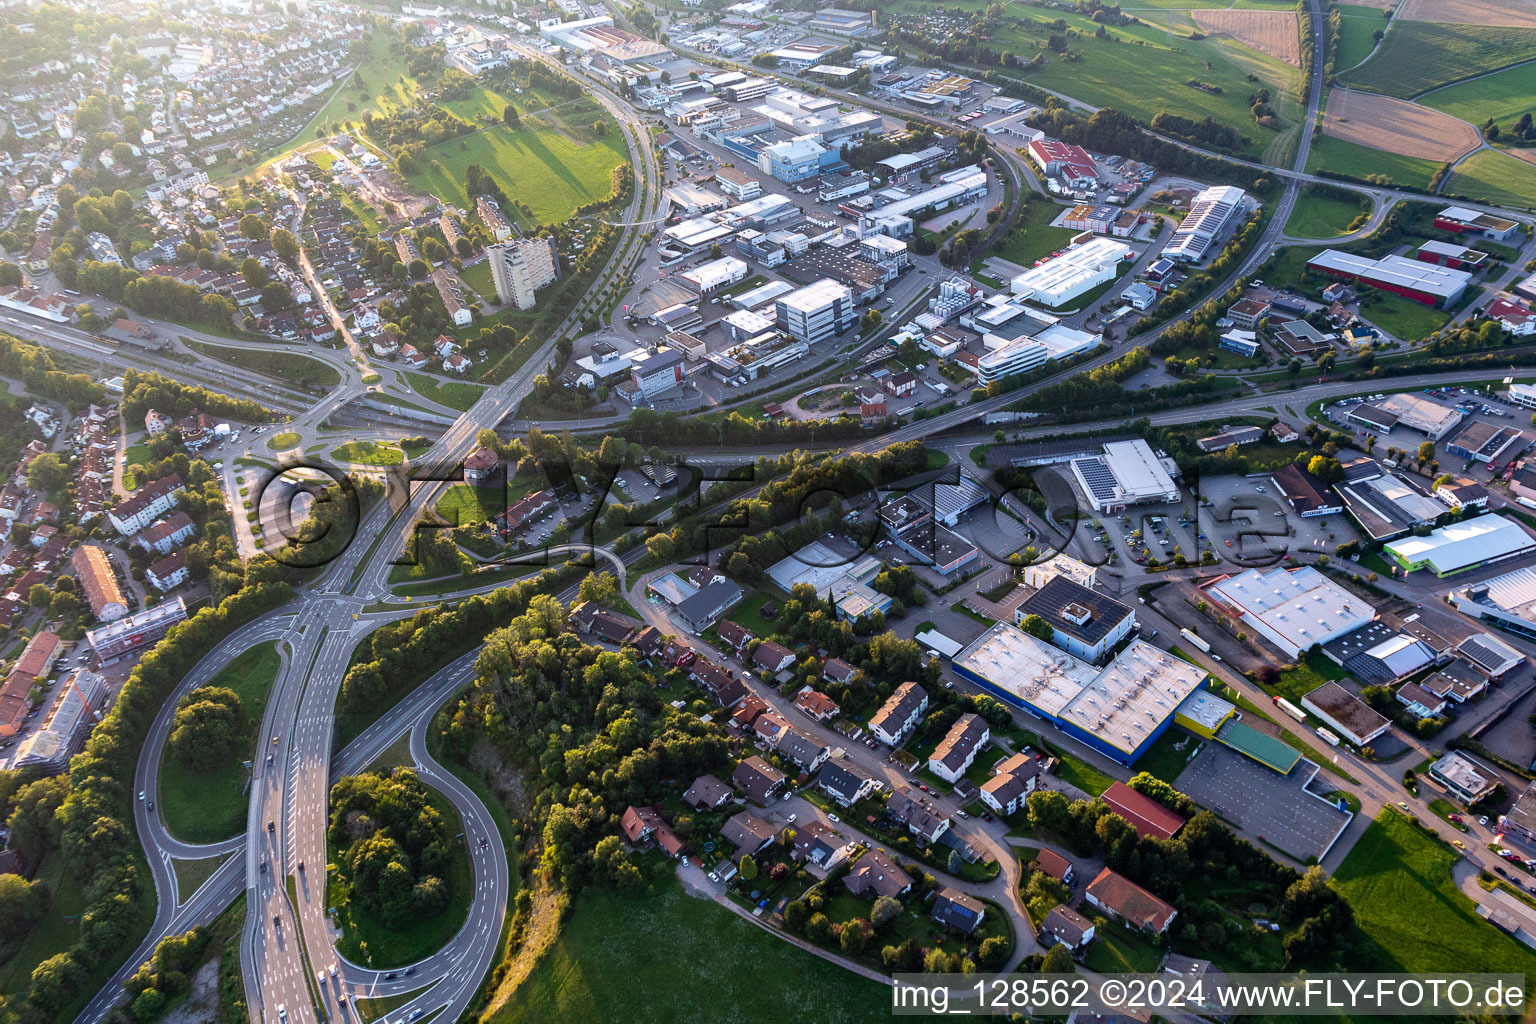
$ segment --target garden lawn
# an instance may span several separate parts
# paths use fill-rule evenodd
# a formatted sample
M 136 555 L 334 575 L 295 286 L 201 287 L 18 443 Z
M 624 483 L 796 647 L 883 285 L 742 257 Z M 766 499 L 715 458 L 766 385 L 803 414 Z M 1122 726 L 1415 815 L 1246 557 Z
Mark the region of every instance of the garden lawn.
M 1393 807 L 1382 810 L 1334 874 L 1333 885 L 1350 900 L 1358 929 L 1371 948 L 1357 950 L 1353 967 L 1360 970 L 1427 972 L 1453 966 L 1462 973 L 1501 972 L 1536 974 L 1536 953 L 1476 916 L 1473 901 L 1459 890 L 1450 873 L 1457 857 L 1451 848 L 1422 832 Z
M 508 1002 L 489 1018 L 487 1024 L 560 1024 L 569 1021 L 624 1021 L 628 1024 L 673 1024 L 678 1021 L 731 1021 L 737 1024 L 776 1024 L 783 1021 L 814 1019 L 820 1024 L 890 1021 L 888 988 L 845 970 L 756 927 L 714 903 L 689 897 L 669 878 L 661 878 L 634 896 L 620 895 L 604 886 L 589 886 L 578 899 L 556 942 Z M 764 983 L 775 978 L 793 983 Z
M 1190 756 L 1199 741 L 1197 737 L 1181 728 L 1170 727 L 1155 741 L 1151 747 L 1135 764 L 1136 772 L 1146 772 L 1171 784 L 1186 767 Z
M 1096 930 L 1096 938 L 1083 963 L 1091 970 L 1109 973 L 1155 973 L 1164 952 L 1143 937 L 1132 932 L 1120 923 L 1112 921 Z
M 782 604 L 782 598 L 775 594 L 763 592 L 759 592 L 751 595 L 740 604 L 726 613 L 723 618 L 735 621 L 750 631 L 759 639 L 765 639 L 771 636 L 777 631 L 776 620 L 770 620 L 763 617 L 760 611 L 762 604 L 772 601 Z
M 1285 225 L 1286 234 L 1302 238 L 1327 238 L 1345 233 L 1350 223 L 1369 208 L 1368 201 L 1363 196 L 1353 200 L 1321 194 L 1321 190 L 1309 185 L 1303 188 L 1290 218 Z
M 459 274 L 460 278 L 487 302 L 495 302 L 497 299 L 491 266 L 489 260 L 482 260 L 472 266 L 465 267 Z
M 1329 136 L 1319 132 L 1314 135 L 1306 169 L 1310 173 L 1329 171 L 1362 179 L 1370 175 L 1382 175 L 1397 185 L 1426 188 L 1440 166 L 1431 160 L 1395 154 Z
M 428 375 L 415 372 L 405 372 L 405 376 L 412 389 L 418 394 L 441 405 L 461 411 L 467 411 L 478 400 L 485 390 L 484 386 L 464 381 L 439 381 Z
M 1346 85 L 1409 99 L 1427 90 L 1456 81 L 1482 71 L 1492 71 L 1536 57 L 1536 29 L 1440 23 L 1393 19 L 1379 48 L 1366 63 L 1339 76 Z
M 388 928 L 371 916 L 349 905 L 349 886 L 341 871 L 328 869 L 327 897 L 329 905 L 336 908 L 343 935 L 337 944 L 344 955 L 356 962 L 379 968 L 399 967 L 416 961 L 440 949 L 453 937 L 467 918 L 473 887 L 467 851 L 462 841 L 455 841 L 447 875 L 443 880 L 449 890 L 449 903 L 441 913 L 412 923 L 410 927 L 399 929 Z M 462 821 L 455 808 L 439 791 L 431 790 L 431 803 L 450 825 Z M 334 865 L 343 851 L 331 850 L 327 859 Z
M 1495 151 L 1483 151 L 1475 154 L 1457 167 L 1447 185 L 1447 191 L 1497 205 L 1525 209 L 1536 206 L 1536 166 L 1511 155 Z
M 1536 64 L 1525 64 L 1490 75 L 1438 89 L 1421 97 L 1417 102 L 1453 115 L 1476 125 L 1482 125 L 1491 117 L 1502 129 L 1522 114 L 1536 109 Z
M 412 187 L 433 193 L 445 201 L 467 208 L 474 206 L 463 187 L 466 167 L 476 163 L 491 173 L 508 196 L 528 204 L 538 224 L 552 224 L 568 218 L 579 205 L 607 198 L 611 193 L 611 170 L 628 160 L 621 133 L 612 126 L 598 141 L 580 141 L 552 128 L 513 128 L 503 125 L 427 149 L 417 173 L 406 177 Z
M 158 792 L 161 814 L 171 835 L 190 843 L 215 842 L 240 833 L 246 819 L 247 803 L 245 798 L 246 770 L 243 762 L 254 754 L 250 746 L 280 665 L 275 640 L 254 646 L 214 677 L 206 685 L 229 687 L 241 697 L 248 735 L 229 762 L 212 770 L 190 769 L 167 747 L 162 757 Z
M 395 444 L 370 441 L 352 441 L 339 446 L 332 451 L 332 457 L 339 461 L 366 465 L 390 467 L 402 465 L 404 461 L 404 452 Z

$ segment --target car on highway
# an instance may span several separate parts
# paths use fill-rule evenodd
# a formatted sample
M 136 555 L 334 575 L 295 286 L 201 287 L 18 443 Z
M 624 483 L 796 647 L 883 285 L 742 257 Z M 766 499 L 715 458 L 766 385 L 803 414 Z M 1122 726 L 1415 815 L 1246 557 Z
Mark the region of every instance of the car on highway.
M 337 969 L 336 965 L 333 961 L 328 968 L 330 977 L 334 979 L 337 975 Z
M 279 1019 L 282 1024 L 286 1024 L 288 1019 L 285 1004 L 278 1004 L 277 1008 Z

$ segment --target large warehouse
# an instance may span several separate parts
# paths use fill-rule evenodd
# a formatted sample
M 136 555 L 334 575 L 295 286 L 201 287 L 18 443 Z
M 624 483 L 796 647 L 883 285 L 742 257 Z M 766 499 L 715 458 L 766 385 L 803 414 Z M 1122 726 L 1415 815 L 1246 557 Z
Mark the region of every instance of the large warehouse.
M 1072 472 L 1083 492 L 1096 510 L 1103 512 L 1143 503 L 1176 502 L 1181 500 L 1181 494 L 1164 463 L 1143 439 L 1105 444 L 1104 455 L 1075 459 L 1071 462 Z
M 1136 639 L 1102 671 L 1004 622 L 990 628 L 951 661 L 956 673 L 1009 704 L 1057 725 L 1063 732 L 1124 765 L 1133 764 L 1167 728 L 1181 702 L 1201 688 L 1208 677 L 1204 670 Z
M 1382 550 L 1408 572 L 1426 568 L 1441 577 L 1521 555 L 1536 549 L 1536 542 L 1515 522 L 1496 515 L 1484 516 L 1451 524 L 1433 531 L 1427 537 L 1409 536 L 1385 543 Z
M 1448 597 L 1458 610 L 1467 615 L 1473 616 L 1529 639 L 1536 639 L 1536 568 L 1522 567 L 1497 577 L 1451 590 Z
M 1378 402 L 1356 405 L 1348 410 L 1345 418 L 1376 430 L 1389 430 L 1399 426 L 1419 433 L 1434 441 L 1439 441 L 1466 418 L 1461 411 L 1409 393 L 1399 393 L 1387 396 Z
M 1439 308 L 1446 308 L 1458 301 L 1473 276 L 1467 272 L 1393 255 L 1374 260 L 1360 255 L 1327 248 L 1307 263 L 1309 269 L 1321 271 L 1333 277 L 1360 282 Z
M 1046 261 L 1011 279 L 1010 290 L 1016 297 L 1057 307 L 1118 276 L 1121 262 L 1134 256 L 1134 249 L 1110 238 L 1096 237 L 1084 243 L 1070 248 L 1059 256 Z
M 1305 566 L 1292 570 L 1278 567 L 1263 571 L 1255 569 L 1216 581 L 1205 589 L 1211 602 L 1260 634 L 1289 658 L 1296 658 L 1313 647 L 1349 633 L 1373 621 L 1375 610 L 1369 603 L 1334 584 L 1313 567 Z
M 1211 186 L 1197 194 L 1191 201 L 1190 212 L 1176 228 L 1162 252 L 1169 259 L 1188 263 L 1202 260 L 1245 207 L 1246 193 L 1236 186 Z

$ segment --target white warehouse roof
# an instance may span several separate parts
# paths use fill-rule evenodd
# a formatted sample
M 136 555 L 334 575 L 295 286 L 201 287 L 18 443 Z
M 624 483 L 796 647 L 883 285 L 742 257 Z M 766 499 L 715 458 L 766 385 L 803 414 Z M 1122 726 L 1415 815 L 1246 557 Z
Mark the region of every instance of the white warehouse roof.
M 1305 566 L 1291 571 L 1279 566 L 1264 572 L 1255 568 L 1213 584 L 1208 591 L 1215 599 L 1236 610 L 1262 633 L 1292 656 L 1347 634 L 1368 624 L 1374 619 L 1375 609 L 1367 602 L 1336 585 L 1313 567 Z
M 1486 515 L 1435 529 L 1428 537 L 1408 536 L 1387 543 L 1383 547 L 1401 562 L 1423 564 L 1441 575 L 1536 548 L 1536 542 L 1515 522 L 1496 515 Z
M 1037 298 L 1051 305 L 1058 305 L 1113 277 L 1120 262 L 1134 254 L 1128 245 L 1107 237 L 1096 237 L 1083 244 L 1072 247 L 1062 254 L 1026 271 L 1012 279 L 1010 286 L 1012 294 L 1026 299 Z

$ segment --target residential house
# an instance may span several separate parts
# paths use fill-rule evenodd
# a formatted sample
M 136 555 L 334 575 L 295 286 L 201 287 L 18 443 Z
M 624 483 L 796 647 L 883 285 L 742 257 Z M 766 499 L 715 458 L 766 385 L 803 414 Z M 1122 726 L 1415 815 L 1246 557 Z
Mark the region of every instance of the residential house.
M 852 665 L 840 658 L 832 658 L 827 660 L 823 666 L 822 678 L 830 682 L 839 683 L 849 683 L 858 672 Z
M 682 796 L 682 802 L 697 810 L 708 810 L 717 808 L 732 798 L 732 788 L 711 774 L 706 774 L 696 779 Z
M 910 833 L 930 845 L 936 842 L 949 830 L 951 823 L 949 817 L 926 800 L 919 801 L 903 792 L 895 792 L 886 804 L 886 814 L 899 824 L 905 825 Z
M 189 571 L 185 563 L 185 552 L 176 551 L 171 554 L 149 565 L 146 570 L 146 578 L 158 591 L 167 592 L 189 579 Z
M 135 539 L 135 543 L 146 551 L 152 551 L 163 556 L 180 547 L 196 533 L 195 524 L 185 512 L 178 509 L 169 516 L 156 522 L 139 534 Z
M 950 783 L 955 783 L 965 774 L 979 752 L 990 738 L 990 730 L 985 720 L 972 712 L 959 716 L 936 747 L 928 761 L 929 770 Z
M 1041 926 L 1041 944 L 1047 947 L 1059 944 L 1066 946 L 1073 954 L 1086 947 L 1094 939 L 1095 927 L 1093 922 L 1078 912 L 1063 904 L 1055 907 L 1047 914 Z
M 732 784 L 743 790 L 748 798 L 758 804 L 765 805 L 769 803 L 786 780 L 784 773 L 775 768 L 759 756 L 753 755 L 738 763 L 732 775 Z
M 797 765 L 807 774 L 813 773 L 830 757 L 830 750 L 821 741 L 800 729 L 790 725 L 786 732 L 780 737 L 777 748 L 780 756 Z
M 735 685 L 740 688 L 744 696 L 740 700 L 730 718 L 728 723 L 731 727 L 744 732 L 752 728 L 758 716 L 767 711 L 768 707 L 767 703 L 754 694 L 747 693 L 740 683 L 736 681 Z
M 1036 866 L 1048 875 L 1069 886 L 1073 886 L 1075 882 L 1075 871 L 1071 862 L 1061 855 L 1049 849 L 1041 849 L 1037 855 L 1035 861 Z
M 783 645 L 773 640 L 767 640 L 758 645 L 752 656 L 753 663 L 770 674 L 775 674 L 790 667 L 794 662 L 794 653 Z
M 921 718 L 928 705 L 928 697 L 925 690 L 916 682 L 908 681 L 899 686 L 870 720 L 870 732 L 880 741 L 892 747 L 898 746 Z
M 931 912 L 932 919 L 947 929 L 966 935 L 972 934 L 985 917 L 985 908 L 981 901 L 973 896 L 948 886 L 941 886 L 936 889 Z
M 177 505 L 177 497 L 184 488 L 179 474 L 173 473 L 144 485 L 123 501 L 106 512 L 108 521 L 120 535 L 126 537 L 135 535 Z
M 788 721 L 776 712 L 766 711 L 758 716 L 753 724 L 753 729 L 758 745 L 769 750 L 776 749 L 791 727 Z
M 722 837 L 735 849 L 731 859 L 739 864 L 743 857 L 754 855 L 773 843 L 776 839 L 777 831 L 772 824 L 749 811 L 742 811 L 727 820 L 721 831 Z
M 980 786 L 980 800 L 995 812 L 1002 815 L 1011 815 L 1019 811 L 1030 793 L 1035 792 L 1041 773 L 1041 765 L 1038 757 L 1016 752 L 993 767 L 993 776 Z
M 857 861 L 844 878 L 845 883 L 852 893 L 866 899 L 873 900 L 881 896 L 899 897 L 912 888 L 913 881 L 910 875 L 897 865 L 889 854 L 878 848 L 871 848 Z
M 871 776 L 849 759 L 840 757 L 826 762 L 816 779 L 816 786 L 830 798 L 842 806 L 847 807 L 872 794 L 878 785 Z
M 743 626 L 732 620 L 726 619 L 719 622 L 717 626 L 717 630 L 722 646 L 726 647 L 739 656 L 742 649 L 748 642 L 755 638 L 753 634 Z
M 828 696 L 807 686 L 795 697 L 794 706 L 816 721 L 824 721 L 836 716 L 841 710 L 837 702 Z
M 1128 879 L 1105 867 L 1085 889 L 1085 897 L 1088 903 L 1122 920 L 1134 929 L 1148 930 L 1156 934 L 1165 933 L 1177 915 L 1176 909 Z
M 130 611 L 129 600 L 123 593 L 109 559 L 101 547 L 89 544 L 81 544 L 70 558 L 93 616 L 101 622 L 110 622 L 121 618 Z
M 828 870 L 840 864 L 846 857 L 850 845 L 847 839 L 830 826 L 817 819 L 795 827 L 795 834 L 792 843 L 792 855 L 796 860 Z

